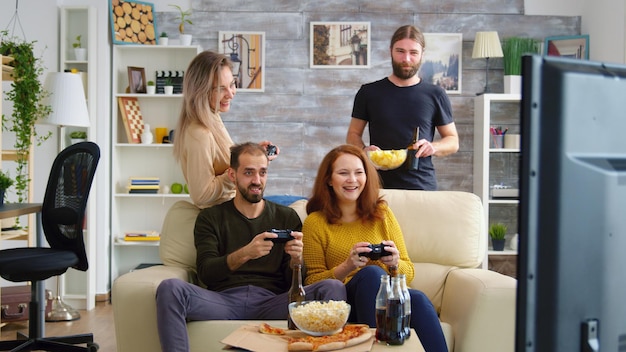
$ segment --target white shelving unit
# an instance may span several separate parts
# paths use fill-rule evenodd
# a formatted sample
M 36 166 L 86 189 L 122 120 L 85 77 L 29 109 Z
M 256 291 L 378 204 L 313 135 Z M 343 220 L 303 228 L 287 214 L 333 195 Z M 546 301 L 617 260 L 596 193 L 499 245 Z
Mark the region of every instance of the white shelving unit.
M 97 15 L 96 8 L 91 6 L 61 6 L 60 10 L 59 49 L 59 71 L 68 71 L 75 70 L 82 76 L 91 124 L 89 128 L 65 127 L 59 127 L 59 149 L 70 145 L 69 132 L 76 130 L 81 130 L 87 132 L 88 139 L 94 139 L 97 116 L 96 99 L 97 95 L 96 74 L 97 66 Z M 62 276 L 63 280 L 60 292 L 62 299 L 76 309 L 85 309 L 90 310 L 95 308 L 96 284 L 96 272 L 94 268 L 84 272 L 70 269 Z M 87 207 L 86 222 L 84 233 L 88 259 L 92 268 L 95 263 L 96 253 L 96 240 L 89 234 L 95 234 L 97 196 L 93 188 L 90 193 Z M 74 49 L 72 45 L 80 34 L 82 47 L 87 49 L 86 60 L 76 60 Z
M 145 68 L 146 81 L 156 81 L 156 70 L 185 71 L 191 60 L 202 50 L 197 46 L 114 45 L 113 52 L 112 113 L 112 181 L 111 246 L 112 250 L 111 263 L 111 282 L 120 275 L 131 270 L 140 264 L 160 263 L 158 248 L 158 242 L 127 242 L 122 239 L 126 232 L 145 231 L 155 231 L 160 232 L 163 220 L 168 210 L 175 202 L 189 198 L 188 194 L 129 194 L 126 187 L 129 177 L 159 177 L 161 187 L 168 186 L 176 182 L 184 184 L 184 179 L 180 166 L 174 161 L 172 144 L 132 144 L 128 142 L 118 104 L 118 97 L 137 97 L 144 123 L 150 124 L 152 132 L 158 127 L 165 127 L 169 131 L 175 128 L 182 103 L 182 94 L 165 95 L 161 94 L 127 94 L 128 81 L 128 66 Z
M 502 205 L 518 205 L 519 199 L 493 199 L 490 194 L 491 187 L 496 183 L 491 176 L 492 159 L 496 154 L 503 153 L 512 153 L 519 154 L 520 149 L 509 149 L 501 148 L 495 149 L 490 147 L 490 128 L 492 125 L 492 109 L 494 104 L 519 104 L 521 100 L 521 95 L 517 94 L 484 94 L 474 98 L 474 170 L 473 174 L 474 184 L 474 193 L 478 195 L 481 199 L 483 204 L 485 217 L 485 224 L 490 225 L 490 208 Z M 495 253 L 489 250 L 490 255 Z

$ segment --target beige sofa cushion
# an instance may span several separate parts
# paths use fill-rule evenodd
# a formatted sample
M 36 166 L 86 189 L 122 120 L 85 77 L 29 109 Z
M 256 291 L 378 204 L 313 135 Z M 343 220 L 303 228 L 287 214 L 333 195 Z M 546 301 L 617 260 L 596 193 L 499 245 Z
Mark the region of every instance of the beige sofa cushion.
M 164 265 L 184 268 L 195 273 L 196 271 L 196 251 L 194 241 L 194 228 L 196 219 L 200 209 L 188 201 L 181 200 L 172 205 L 163 222 L 159 251 L 160 257 Z

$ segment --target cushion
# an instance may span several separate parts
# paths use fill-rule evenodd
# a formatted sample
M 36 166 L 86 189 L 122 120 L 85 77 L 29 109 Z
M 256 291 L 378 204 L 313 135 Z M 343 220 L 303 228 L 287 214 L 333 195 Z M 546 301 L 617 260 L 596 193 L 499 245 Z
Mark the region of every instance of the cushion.
M 179 267 L 187 269 L 196 272 L 196 250 L 194 242 L 194 232 L 195 222 L 200 209 L 188 201 L 181 200 L 172 205 L 165 216 L 161 232 L 161 237 L 159 249 L 159 253 L 162 261 L 165 265 Z

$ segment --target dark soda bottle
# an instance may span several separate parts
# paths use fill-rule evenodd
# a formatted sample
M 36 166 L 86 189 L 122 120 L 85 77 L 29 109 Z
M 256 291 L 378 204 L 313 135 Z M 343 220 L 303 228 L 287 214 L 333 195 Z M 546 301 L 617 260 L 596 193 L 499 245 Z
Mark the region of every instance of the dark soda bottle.
M 411 300 L 409 291 L 406 282 L 406 278 L 404 274 L 400 274 L 399 277 L 402 290 L 405 299 L 404 306 L 404 322 L 405 338 L 408 339 L 411 333 L 410 331 L 411 307 Z
M 379 290 L 376 297 L 376 337 L 377 341 L 382 342 L 387 342 L 386 325 L 386 319 L 387 303 L 389 295 L 390 290 L 389 279 L 389 275 L 381 275 L 380 285 Z
M 400 282 L 399 277 L 393 277 L 391 280 L 391 288 L 388 300 L 387 301 L 387 316 L 385 329 L 387 337 L 387 344 L 392 345 L 403 345 L 406 337 L 404 326 L 405 317 L 404 308 L 404 303 L 405 301 Z
M 292 279 L 292 283 L 288 293 L 289 303 L 296 302 L 301 303 L 305 298 L 305 291 L 302 284 L 301 264 L 295 264 L 293 267 Z M 288 312 L 288 328 L 292 330 L 297 329 L 290 316 Z
M 410 144 L 407 148 L 407 158 L 405 163 L 407 169 L 412 171 L 418 170 L 419 162 L 419 158 L 416 157 L 417 149 L 414 148 L 414 144 L 418 141 L 419 137 L 419 127 L 416 127 L 413 132 L 412 140 Z

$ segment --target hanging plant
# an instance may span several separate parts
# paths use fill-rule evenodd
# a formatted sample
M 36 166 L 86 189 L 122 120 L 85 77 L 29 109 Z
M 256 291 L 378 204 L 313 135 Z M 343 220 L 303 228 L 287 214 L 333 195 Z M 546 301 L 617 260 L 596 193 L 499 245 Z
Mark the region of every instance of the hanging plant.
M 14 147 L 16 154 L 16 164 L 15 191 L 19 202 L 26 202 L 28 198 L 28 184 L 30 180 L 28 173 L 28 154 L 32 143 L 39 145 L 51 136 L 51 131 L 44 135 L 39 135 L 35 128 L 36 121 L 49 115 L 51 111 L 50 106 L 41 104 L 42 99 L 50 93 L 45 91 L 39 78 L 43 73 L 44 69 L 40 59 L 34 56 L 33 50 L 35 42 L 29 42 L 19 41 L 13 38 L 7 38 L 7 31 L 2 31 L 0 54 L 13 57 L 12 64 L 14 68 L 13 74 L 14 80 L 11 84 L 11 89 L 6 94 L 7 99 L 13 103 L 12 113 L 10 118 L 2 114 L 3 130 L 11 132 L 15 135 Z

